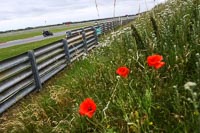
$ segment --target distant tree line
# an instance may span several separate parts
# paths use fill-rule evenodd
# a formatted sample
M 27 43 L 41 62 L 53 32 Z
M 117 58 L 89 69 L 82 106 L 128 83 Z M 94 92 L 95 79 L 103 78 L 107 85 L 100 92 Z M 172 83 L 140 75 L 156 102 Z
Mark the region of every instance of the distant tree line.
M 6 33 L 20 31 L 24 31 L 34 29 L 40 28 L 44 28 L 53 26 L 57 26 L 71 24 L 76 24 L 80 23 L 93 22 L 105 20 L 110 19 L 119 18 L 123 17 L 121 18 L 126 17 L 130 17 L 138 15 L 139 14 L 134 14 L 136 15 L 128 15 L 113 17 L 99 19 L 87 20 L 86 20 L 75 22 L 70 22 L 72 21 L 66 22 L 61 23 L 63 24 L 59 24 L 47 25 L 43 26 L 31 27 L 27 27 L 22 29 L 10 30 L 4 31 L 0 31 L 0 35 L 2 33 Z M 144 11 L 143 13 L 145 13 Z

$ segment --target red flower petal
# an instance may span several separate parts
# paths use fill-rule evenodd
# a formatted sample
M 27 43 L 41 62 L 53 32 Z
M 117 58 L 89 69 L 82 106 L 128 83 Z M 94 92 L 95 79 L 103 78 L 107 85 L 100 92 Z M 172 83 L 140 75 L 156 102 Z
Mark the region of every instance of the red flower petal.
M 127 78 L 130 71 L 127 67 L 123 66 L 124 67 L 119 67 L 116 71 L 117 74 L 125 78 Z
M 154 54 L 156 55 L 149 56 L 147 57 L 147 61 L 148 65 L 155 68 L 156 69 L 158 69 L 165 65 L 165 62 L 161 62 L 163 59 L 164 58 L 160 55 Z
M 85 116 L 83 115 L 90 117 L 88 118 L 92 118 L 92 117 L 96 110 L 96 106 L 95 102 L 91 99 L 90 98 L 86 98 L 80 105 L 79 110 L 79 114 Z
M 160 62 L 159 64 L 155 65 L 155 69 L 158 69 L 165 65 L 165 62 Z

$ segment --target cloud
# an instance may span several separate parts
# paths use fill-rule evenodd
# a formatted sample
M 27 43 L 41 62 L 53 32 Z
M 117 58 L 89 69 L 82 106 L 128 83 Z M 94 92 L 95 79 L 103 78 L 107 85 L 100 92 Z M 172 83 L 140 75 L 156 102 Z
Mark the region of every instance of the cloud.
M 0 25 L 4 25 L 0 27 L 0 31 L 7 30 L 37 26 L 47 24 L 55 24 L 64 22 L 69 21 L 77 21 L 93 19 L 97 19 L 98 17 L 96 8 L 94 0 L 74 0 L 76 1 L 68 0 L 58 0 L 60 1 L 52 0 L 15 0 L 11 1 L 7 0 L 1 0 L 0 17 Z M 155 4 L 153 0 L 116 0 L 116 16 L 119 16 L 129 14 L 137 14 L 139 7 L 139 3 L 142 10 L 146 10 L 147 6 L 150 9 Z M 100 14 L 100 18 L 111 17 L 113 16 L 114 6 L 113 8 L 114 2 L 113 0 L 96 0 L 98 4 L 99 14 Z M 155 0 L 158 1 L 165 1 L 163 0 Z

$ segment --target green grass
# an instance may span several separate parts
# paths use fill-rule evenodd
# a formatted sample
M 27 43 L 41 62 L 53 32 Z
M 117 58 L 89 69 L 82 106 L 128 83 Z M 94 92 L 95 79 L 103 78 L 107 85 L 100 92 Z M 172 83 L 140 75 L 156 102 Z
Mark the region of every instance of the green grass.
M 6 48 L 4 48 L 0 49 L 0 61 L 6 59 L 20 54 L 28 51 L 29 50 L 30 50 L 43 46 L 56 41 L 60 39 L 64 38 L 64 36 L 59 36 L 61 37 L 57 37 L 49 39 L 36 42 L 26 44 L 14 46 Z
M 30 30 L 30 32 L 24 31 L 25 32 L 21 31 L 21 33 L 17 32 L 6 36 L 0 36 L 0 43 L 11 41 L 19 39 L 23 39 L 32 37 L 40 35 L 42 35 L 42 33 L 43 29 L 39 30 L 40 29 L 33 29 L 35 30 Z M 48 28 L 50 31 L 54 33 L 68 30 L 79 28 L 84 26 L 88 26 L 92 24 L 85 23 L 87 24 L 80 24 L 76 26 L 68 26 L 70 27 L 65 26 L 65 25 L 60 28 L 52 27 Z
M 182 133 L 196 133 L 200 132 L 200 116 L 199 112 L 200 108 L 200 54 L 200 14 L 199 10 L 200 4 L 198 0 L 170 0 L 167 4 L 161 5 L 150 12 L 139 17 L 133 24 L 135 28 L 120 31 L 110 36 L 102 42 L 103 46 L 107 43 L 107 46 L 97 49 L 84 59 L 76 62 L 48 82 L 39 94 L 35 94 L 29 97 L 27 103 L 24 99 L 23 102 L 6 113 L 1 118 L 0 132 L 7 132 L 25 133 L 32 132 L 51 132 L 55 133 L 59 132 L 86 133 L 90 132 L 101 133 L 141 133 L 145 132 Z M 91 119 L 79 115 L 78 111 L 80 103 L 88 97 L 92 98 L 97 105 L 97 110 Z M 158 70 L 153 69 L 146 64 L 146 57 L 156 53 L 162 55 L 166 64 Z M 121 66 L 127 66 L 131 71 L 127 78 L 122 78 L 116 75 L 115 70 Z

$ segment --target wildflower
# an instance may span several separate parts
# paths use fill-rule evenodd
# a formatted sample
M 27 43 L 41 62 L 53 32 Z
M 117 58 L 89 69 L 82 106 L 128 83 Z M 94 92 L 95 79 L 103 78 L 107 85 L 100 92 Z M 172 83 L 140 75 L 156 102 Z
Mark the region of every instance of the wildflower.
M 110 128 L 110 125 L 107 125 L 107 129 Z
M 147 57 L 147 61 L 148 65 L 154 67 L 156 69 L 158 69 L 165 65 L 165 62 L 162 62 L 163 58 L 161 55 L 160 55 L 154 54 L 156 55 L 149 56 Z
M 85 53 L 84 52 L 82 58 L 83 60 L 87 58 L 87 54 Z
M 176 89 L 177 89 L 177 85 L 174 85 L 173 88 Z
M 198 53 L 196 53 L 196 57 L 199 58 L 200 56 L 200 54 Z
M 92 118 L 92 117 L 96 110 L 96 106 L 95 102 L 91 99 L 90 98 L 86 98 L 80 105 L 79 110 L 79 114 L 84 116 L 84 115 L 90 118 Z
M 198 111 L 194 111 L 194 113 L 193 114 L 197 116 L 199 115 L 199 112 Z
M 133 51 L 133 49 L 128 49 L 128 52 L 132 53 Z
M 155 108 L 160 109 L 160 106 L 159 105 Z
M 127 78 L 128 75 L 130 71 L 127 67 L 123 66 L 124 67 L 119 67 L 116 71 L 116 73 L 122 77 Z
M 135 111 L 134 114 L 136 118 L 139 118 L 139 112 L 137 111 Z
M 119 81 L 120 77 L 118 74 L 116 77 Z
M 197 97 L 197 93 L 195 92 L 193 92 L 193 96 L 196 97 Z
M 188 101 L 192 103 L 192 99 L 191 98 L 187 98 L 187 102 Z
M 185 89 L 190 89 L 191 87 L 195 87 L 197 84 L 194 82 L 190 82 L 190 81 L 184 84 L 184 86 Z
M 149 125 L 153 125 L 153 122 L 149 122 Z

